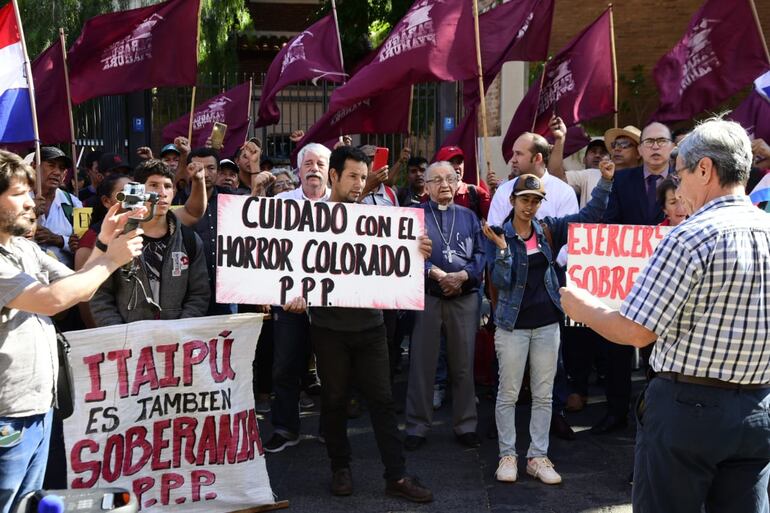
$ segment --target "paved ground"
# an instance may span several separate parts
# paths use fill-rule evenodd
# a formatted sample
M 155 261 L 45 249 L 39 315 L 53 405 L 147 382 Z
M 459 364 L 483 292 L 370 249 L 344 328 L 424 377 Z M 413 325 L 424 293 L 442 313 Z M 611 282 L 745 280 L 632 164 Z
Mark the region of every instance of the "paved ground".
M 419 451 L 406 453 L 408 472 L 416 475 L 434 492 L 435 502 L 425 505 L 417 505 L 385 496 L 381 465 L 367 413 L 349 422 L 349 434 L 353 451 L 354 494 L 349 497 L 335 498 L 329 493 L 330 471 L 325 448 L 314 435 L 318 429 L 318 407 L 303 414 L 301 443 L 280 453 L 267 455 L 267 465 L 273 490 L 279 500 L 289 500 L 291 512 L 458 512 L 630 513 L 630 487 L 626 481 L 632 466 L 634 427 L 617 434 L 592 436 L 585 430 L 601 418 L 604 412 L 603 397 L 598 389 L 593 390 L 589 406 L 582 412 L 568 415 L 569 421 L 578 432 L 577 440 L 568 442 L 551 437 L 550 456 L 565 481 L 559 486 L 547 486 L 524 474 L 521 457 L 519 482 L 512 484 L 499 483 L 494 478 L 497 462 L 497 442 L 485 436 L 493 416 L 493 400 L 487 391 L 479 389 L 479 433 L 484 443 L 478 450 L 467 449 L 456 443 L 451 428 L 451 403 L 436 412 L 433 429 L 426 444 Z M 517 410 L 518 445 L 520 454 L 525 455 L 528 442 L 529 406 L 519 406 Z M 403 374 L 396 384 L 397 401 L 403 408 L 405 391 Z M 271 427 L 267 420 L 261 423 L 263 441 L 269 439 Z M 404 413 L 398 416 L 403 428 Z

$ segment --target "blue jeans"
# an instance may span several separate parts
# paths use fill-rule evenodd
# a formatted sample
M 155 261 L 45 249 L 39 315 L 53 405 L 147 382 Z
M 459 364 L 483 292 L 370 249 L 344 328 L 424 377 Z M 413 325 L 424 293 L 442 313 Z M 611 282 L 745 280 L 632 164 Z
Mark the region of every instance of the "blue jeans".
M 298 314 L 288 313 L 279 307 L 273 307 L 273 321 L 274 339 L 272 377 L 272 388 L 275 396 L 271 406 L 274 431 L 287 438 L 296 439 L 300 431 L 299 400 L 303 376 L 307 373 L 309 359 L 311 352 L 308 314 Z
M 0 417 L 0 476 L 0 513 L 9 513 L 15 506 L 17 501 L 26 494 L 42 488 L 46 468 L 53 415 L 50 409 L 48 413 L 18 418 Z M 5 445 L 3 439 L 12 436 L 17 432 L 22 432 L 19 437 Z
M 534 329 L 516 329 L 508 331 L 498 327 L 495 333 L 495 345 L 499 366 L 499 382 L 495 413 L 498 432 L 499 456 L 516 456 L 516 436 L 515 415 L 516 405 L 521 387 L 526 364 L 528 357 L 530 365 L 530 381 L 532 396 L 532 409 L 530 427 L 531 442 L 527 454 L 528 458 L 547 457 L 552 410 L 552 394 L 557 365 L 560 341 L 558 322 Z
M 657 377 L 652 379 L 647 389 L 638 402 L 633 495 L 633 511 L 640 513 L 700 513 L 704 505 L 706 513 L 767 513 L 770 509 L 768 502 L 768 478 L 770 474 L 770 389 L 754 390 L 732 390 L 678 382 Z

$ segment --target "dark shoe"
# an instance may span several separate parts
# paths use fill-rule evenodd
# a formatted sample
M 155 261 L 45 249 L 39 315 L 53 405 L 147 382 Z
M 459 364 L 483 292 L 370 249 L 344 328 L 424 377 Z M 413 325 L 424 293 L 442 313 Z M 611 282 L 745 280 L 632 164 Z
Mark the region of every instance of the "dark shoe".
M 601 421 L 590 429 L 590 433 L 597 435 L 606 434 L 615 431 L 621 430 L 626 428 L 628 424 L 627 419 L 611 415 L 606 415 Z
M 432 492 L 427 488 L 421 484 L 417 478 L 408 476 L 398 481 L 387 481 L 385 493 L 389 495 L 403 498 L 415 502 L 424 503 L 431 502 L 433 498 Z
M 585 408 L 587 401 L 587 396 L 576 393 L 573 393 L 568 395 L 565 408 L 569 412 L 576 412 L 581 411 Z
M 477 448 L 481 446 L 481 440 L 478 435 L 474 432 L 467 432 L 456 436 L 458 442 L 462 445 L 469 448 Z
M 555 412 L 551 417 L 550 433 L 559 438 L 565 440 L 573 440 L 577 437 L 564 416 Z
M 416 450 L 426 443 L 426 438 L 424 437 L 412 435 L 406 435 L 404 442 L 404 448 L 408 451 L 412 451 Z
M 289 438 L 285 437 L 279 433 L 274 433 L 270 439 L 263 447 L 264 450 L 269 453 L 275 453 L 280 452 L 288 447 L 297 445 L 299 442 L 299 437 L 293 438 Z
M 334 496 L 350 496 L 353 492 L 352 476 L 349 468 L 343 468 L 334 471 L 332 476 L 331 491 Z

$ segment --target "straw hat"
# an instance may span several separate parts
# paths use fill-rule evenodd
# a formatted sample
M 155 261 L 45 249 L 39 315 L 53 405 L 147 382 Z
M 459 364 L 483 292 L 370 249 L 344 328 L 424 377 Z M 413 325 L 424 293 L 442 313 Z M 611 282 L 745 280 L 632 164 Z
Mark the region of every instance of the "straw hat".
M 633 125 L 628 125 L 623 128 L 614 128 L 610 129 L 605 132 L 604 139 L 607 150 L 611 152 L 613 143 L 618 137 L 625 136 L 632 140 L 638 145 L 640 144 L 641 134 L 641 130 Z

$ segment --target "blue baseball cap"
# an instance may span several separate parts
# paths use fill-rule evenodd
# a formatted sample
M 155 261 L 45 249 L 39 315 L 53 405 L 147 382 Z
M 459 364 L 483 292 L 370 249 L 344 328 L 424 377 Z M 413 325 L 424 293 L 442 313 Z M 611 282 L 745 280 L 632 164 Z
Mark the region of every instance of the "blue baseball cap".
M 165 153 L 169 152 L 173 152 L 177 154 L 177 155 L 181 155 L 179 150 L 173 143 L 169 143 L 164 146 L 161 150 L 160 154 L 162 157 Z

